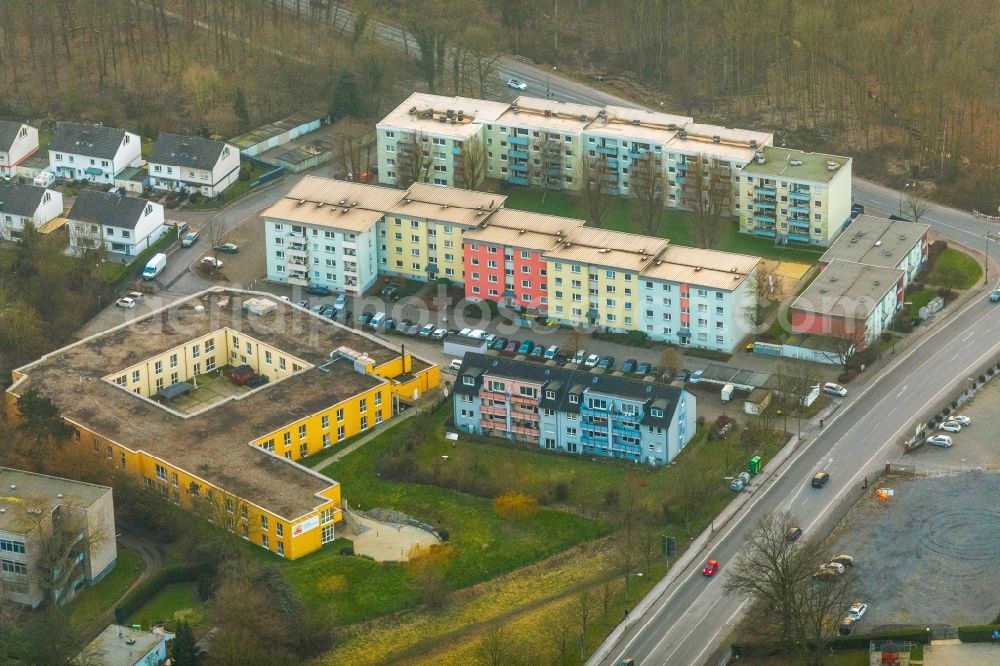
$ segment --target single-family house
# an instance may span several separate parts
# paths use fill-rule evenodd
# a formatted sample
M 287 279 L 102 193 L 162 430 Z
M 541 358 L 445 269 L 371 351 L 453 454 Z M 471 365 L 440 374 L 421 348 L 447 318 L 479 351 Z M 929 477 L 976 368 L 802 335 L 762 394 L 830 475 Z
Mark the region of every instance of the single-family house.
M 17 167 L 26 159 L 36 152 L 39 146 L 38 130 L 24 123 L 13 121 L 0 121 L 0 176 L 9 178 L 17 175 Z
M 98 124 L 85 124 L 61 122 L 56 126 L 49 148 L 49 168 L 59 177 L 72 180 L 87 180 L 99 183 L 113 184 L 116 175 L 128 167 L 138 167 L 141 163 L 141 145 L 139 136 L 122 129 L 108 127 Z
M 0 238 L 7 240 L 19 240 L 26 223 L 30 223 L 37 229 L 41 229 L 49 222 L 63 214 L 63 198 L 60 192 L 41 187 L 13 182 L 2 182 L 0 186 Z
M 196 191 L 206 196 L 213 197 L 221 193 L 237 180 L 240 172 L 240 151 L 231 144 L 199 137 L 170 134 L 160 134 L 148 159 L 150 183 L 152 187 L 172 191 Z
M 127 197 L 120 194 L 83 190 L 78 195 L 68 215 L 70 234 L 70 248 L 78 253 L 88 248 L 103 248 L 109 252 L 119 254 L 126 258 L 139 254 L 159 239 L 166 230 L 163 206 L 140 198 Z

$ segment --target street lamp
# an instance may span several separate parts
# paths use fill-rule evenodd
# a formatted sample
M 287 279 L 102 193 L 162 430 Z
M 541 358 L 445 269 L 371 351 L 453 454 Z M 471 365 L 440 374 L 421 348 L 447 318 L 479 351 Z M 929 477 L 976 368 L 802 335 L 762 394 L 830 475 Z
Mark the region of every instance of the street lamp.
M 900 191 L 899 198 L 899 210 L 898 214 L 901 218 L 903 216 L 902 211 L 902 202 L 905 190 L 914 184 L 908 182 L 904 184 L 904 189 Z
M 551 100 L 552 96 L 550 86 L 550 73 L 547 73 L 546 78 L 546 98 Z M 553 66 L 551 71 L 553 72 L 557 71 L 557 66 Z
M 984 273 L 984 285 L 989 284 L 988 270 L 989 272 L 989 262 L 990 240 L 1000 240 L 1000 236 L 990 232 L 985 233 L 986 247 L 985 268 Z

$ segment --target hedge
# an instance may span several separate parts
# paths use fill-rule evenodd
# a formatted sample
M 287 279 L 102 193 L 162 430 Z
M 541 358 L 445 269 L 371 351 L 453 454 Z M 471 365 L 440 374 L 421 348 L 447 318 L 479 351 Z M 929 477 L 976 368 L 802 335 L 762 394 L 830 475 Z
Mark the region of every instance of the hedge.
M 198 563 L 191 563 L 169 566 L 157 571 L 141 583 L 130 593 L 123 600 L 114 610 L 115 622 L 120 625 L 125 625 L 128 618 L 157 594 L 161 589 L 170 584 L 184 582 L 192 582 L 197 581 L 200 575 L 208 570 L 205 564 Z
M 831 650 L 851 650 L 869 647 L 870 641 L 906 641 L 921 644 L 928 643 L 929 635 L 925 628 L 912 628 L 908 629 L 890 630 L 880 632 L 836 637 L 831 641 Z M 766 643 L 732 644 L 734 654 L 744 657 L 768 657 L 789 652 L 787 648 L 779 643 L 770 642 Z M 989 640 L 989 633 L 993 629 L 992 625 L 981 625 L 990 629 L 985 640 Z M 981 627 L 968 627 L 975 630 Z M 961 627 L 959 631 L 961 637 Z
M 992 632 L 996 630 L 1000 630 L 1000 624 L 984 624 L 982 625 L 974 625 L 960 626 L 957 630 L 959 638 L 963 642 L 993 642 Z

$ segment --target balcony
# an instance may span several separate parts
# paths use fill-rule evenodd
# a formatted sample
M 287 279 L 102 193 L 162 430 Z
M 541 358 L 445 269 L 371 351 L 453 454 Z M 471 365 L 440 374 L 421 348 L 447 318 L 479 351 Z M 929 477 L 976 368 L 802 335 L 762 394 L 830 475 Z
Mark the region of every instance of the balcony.
M 509 166 L 510 170 L 514 172 L 523 173 L 527 172 L 527 164 L 520 164 L 516 163 Z
M 638 427 L 632 427 L 622 423 L 614 423 L 612 426 L 612 431 L 620 435 L 624 435 L 638 438 L 641 434 Z
M 789 197 L 794 201 L 800 201 L 809 202 L 811 199 L 811 195 L 809 191 L 791 190 L 789 192 Z
M 528 185 L 528 181 L 526 177 L 518 176 L 509 176 L 506 182 L 515 185 Z
M 297 258 L 306 259 L 309 254 L 308 248 L 305 246 L 288 246 L 285 251 L 286 256 L 289 258 Z
M 451 150 L 452 154 L 457 156 L 461 154 L 461 146 L 453 146 Z
M 800 229 L 804 229 L 807 233 L 810 227 L 810 223 L 808 220 L 794 219 L 789 219 L 789 226 Z
M 607 167 L 617 170 L 619 167 L 619 159 L 612 157 L 606 158 Z
M 753 230 L 753 235 L 761 237 L 776 238 L 776 233 L 773 228 L 758 228 Z
M 787 237 L 791 241 L 806 243 L 810 243 L 810 238 L 808 234 L 803 234 L 789 233 Z
M 769 187 L 755 186 L 753 191 L 757 194 L 772 197 L 776 197 L 776 189 L 773 187 Z
M 515 159 L 528 159 L 529 155 L 528 151 L 524 150 L 516 149 L 512 149 L 508 151 L 508 157 Z
M 527 146 L 529 142 L 527 136 L 510 136 L 508 139 L 509 143 L 513 145 Z
M 505 407 L 501 406 L 493 405 L 481 405 L 480 410 L 481 414 L 501 417 L 505 419 L 506 417 L 506 411 Z
M 343 269 L 345 274 L 357 275 L 358 271 L 357 264 L 353 263 L 345 263 Z
M 342 241 L 342 248 L 344 249 L 345 253 L 350 252 L 355 252 L 356 254 L 357 249 L 357 245 L 356 241 Z
M 789 206 L 789 211 L 793 213 L 808 215 L 810 212 L 810 208 L 796 205 Z
M 772 201 L 758 200 L 754 200 L 753 204 L 755 208 L 759 208 L 773 211 L 776 207 L 776 203 Z
M 753 219 L 758 222 L 762 223 L 766 225 L 774 225 L 776 221 L 775 214 L 758 213 L 754 213 Z
M 597 147 L 597 152 L 605 155 L 614 156 L 618 156 L 619 148 L 616 146 L 610 146 L 605 145 Z

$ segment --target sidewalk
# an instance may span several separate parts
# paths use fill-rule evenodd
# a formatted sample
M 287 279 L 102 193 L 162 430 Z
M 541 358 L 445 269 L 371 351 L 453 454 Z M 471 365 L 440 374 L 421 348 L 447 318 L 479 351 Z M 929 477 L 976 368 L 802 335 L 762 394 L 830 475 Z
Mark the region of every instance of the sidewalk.
M 320 472 L 327 467 L 339 461 L 345 456 L 356 450 L 368 442 L 375 437 L 381 435 L 386 428 L 393 428 L 397 426 L 404 421 L 422 412 L 421 408 L 425 404 L 429 404 L 423 401 L 420 407 L 412 407 L 402 414 L 395 417 L 387 423 L 385 428 L 376 428 L 363 435 L 347 446 L 342 449 L 335 455 L 319 464 L 312 470 Z M 436 394 L 428 392 L 432 395 Z

